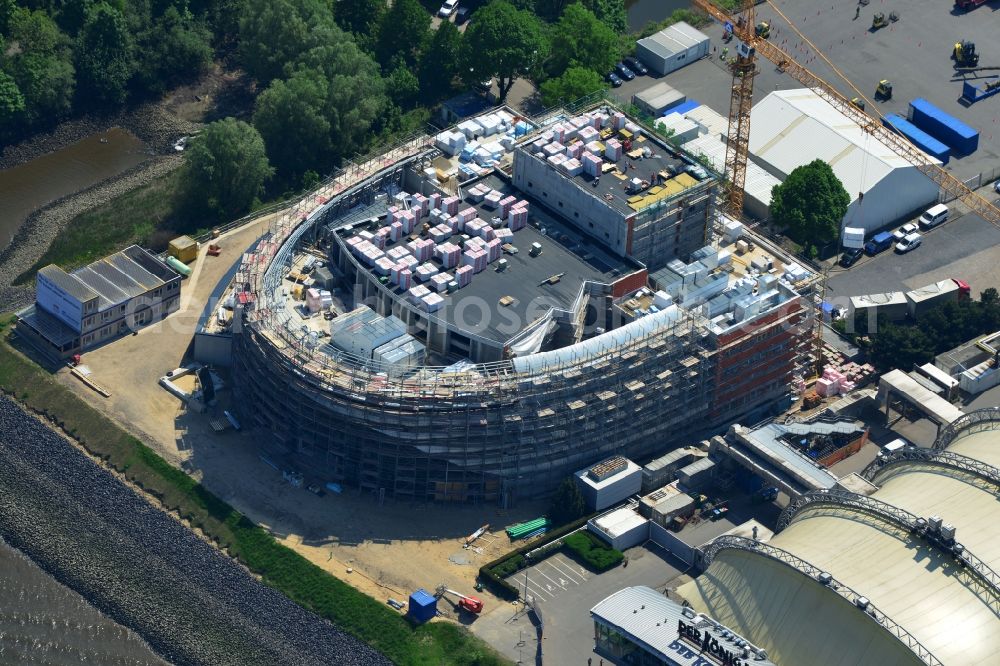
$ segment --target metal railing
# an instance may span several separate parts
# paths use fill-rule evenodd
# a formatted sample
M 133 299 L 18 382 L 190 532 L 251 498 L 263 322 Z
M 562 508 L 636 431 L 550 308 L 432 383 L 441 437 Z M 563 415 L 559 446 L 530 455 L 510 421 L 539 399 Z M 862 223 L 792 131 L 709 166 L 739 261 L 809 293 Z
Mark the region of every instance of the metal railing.
M 929 666 L 943 666 L 941 661 L 915 637 L 888 615 L 877 608 L 868 598 L 836 579 L 818 567 L 780 548 L 748 538 L 730 535 L 723 535 L 715 539 L 704 552 L 706 567 L 722 550 L 737 550 L 757 554 L 771 559 L 787 566 L 827 587 L 869 617 L 885 631 L 902 643 L 925 664 Z
M 934 442 L 931 448 L 938 451 L 947 449 L 960 434 L 968 434 L 992 430 L 1000 430 L 1000 407 L 990 407 L 988 408 L 980 409 L 964 414 L 943 429 Z
M 952 539 L 947 539 L 931 529 L 926 519 L 917 516 L 904 509 L 870 497 L 842 490 L 831 489 L 813 491 L 792 499 L 779 518 L 777 529 L 782 530 L 790 524 L 801 510 L 809 506 L 830 505 L 866 514 L 924 540 L 944 556 L 954 559 L 961 569 L 969 572 L 974 593 L 995 613 L 1000 614 L 1000 576 L 986 563 L 973 554 L 968 548 Z
M 904 448 L 893 452 L 888 456 L 879 455 L 859 474 L 872 484 L 884 469 L 897 463 L 910 461 L 925 463 L 969 473 L 980 477 L 1000 488 L 1000 469 L 976 459 L 947 451 L 918 448 Z

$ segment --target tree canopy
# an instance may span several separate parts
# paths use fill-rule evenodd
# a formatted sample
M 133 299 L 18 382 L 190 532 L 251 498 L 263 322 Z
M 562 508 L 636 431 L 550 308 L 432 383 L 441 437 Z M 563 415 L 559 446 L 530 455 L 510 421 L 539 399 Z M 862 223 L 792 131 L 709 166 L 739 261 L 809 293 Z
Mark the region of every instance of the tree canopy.
M 775 222 L 786 229 L 789 236 L 808 248 L 818 248 L 831 242 L 839 236 L 841 222 L 852 200 L 828 163 L 818 159 L 792 170 L 785 182 L 774 187 L 772 191 L 771 214 Z
M 375 51 L 378 60 L 385 71 L 390 71 L 400 64 L 410 67 L 415 65 L 429 35 L 431 16 L 417 0 L 393 0 L 391 8 L 383 16 Z
M 579 3 L 573 3 L 566 8 L 557 22 L 552 26 L 550 40 L 550 56 L 546 69 L 553 76 L 559 76 L 570 67 L 583 67 L 598 73 L 605 73 L 611 70 L 619 57 L 619 39 L 615 32 L 602 22 L 589 10 Z
M 84 104 L 107 105 L 121 105 L 127 97 L 129 81 L 135 69 L 132 50 L 133 40 L 124 17 L 120 11 L 106 2 L 100 2 L 87 9 L 85 21 L 77 38 L 76 63 L 79 95 Z
M 470 71 L 471 80 L 484 80 L 491 76 L 496 77 L 501 101 L 505 100 L 515 80 L 535 69 L 546 58 L 548 46 L 540 21 L 530 12 L 517 9 L 506 0 L 493 0 L 488 4 L 476 11 L 474 19 L 465 33 L 466 53 L 465 63 Z
M 422 97 L 428 100 L 437 100 L 450 92 L 454 81 L 459 72 L 463 44 L 462 35 L 451 21 L 442 21 L 433 36 L 421 60 L 419 70 L 419 79 Z
M 546 515 L 554 525 L 562 525 L 579 519 L 586 515 L 586 507 L 584 498 L 574 478 L 568 477 L 562 481 L 556 489 L 550 501 L 549 509 Z
M 240 23 L 240 57 L 249 74 L 262 84 L 267 85 L 272 80 L 289 73 L 301 56 L 314 48 L 334 45 L 344 35 L 334 24 L 332 12 L 319 0 L 247 0 Z
M 322 73 L 312 68 L 298 72 L 287 80 L 276 79 L 258 98 L 253 123 L 263 138 L 271 162 L 279 174 L 295 179 L 327 158 L 331 147 L 330 122 L 326 116 L 326 107 L 329 85 Z
M 561 76 L 549 79 L 540 85 L 542 104 L 546 107 L 551 107 L 572 102 L 603 89 L 606 87 L 603 77 L 593 70 L 577 66 L 568 68 Z
M 263 140 L 257 130 L 247 123 L 230 118 L 210 123 L 191 143 L 185 154 L 184 170 L 182 174 L 183 189 L 189 204 L 210 212 L 220 219 L 234 219 L 245 213 L 262 191 L 263 183 L 274 173 L 268 161 Z

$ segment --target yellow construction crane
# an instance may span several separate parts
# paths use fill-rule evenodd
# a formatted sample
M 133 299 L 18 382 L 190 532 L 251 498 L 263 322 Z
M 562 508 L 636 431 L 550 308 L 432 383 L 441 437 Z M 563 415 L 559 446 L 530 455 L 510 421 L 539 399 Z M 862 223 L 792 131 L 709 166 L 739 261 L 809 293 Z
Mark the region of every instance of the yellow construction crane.
M 738 40 L 737 55 L 731 66 L 733 77 L 726 160 L 726 169 L 731 183 L 727 197 L 727 209 L 738 218 L 742 212 L 743 191 L 748 153 L 753 85 L 757 56 L 764 57 L 806 87 L 811 89 L 838 110 L 938 184 L 944 192 L 958 199 L 974 212 L 1000 228 L 1000 208 L 974 192 L 903 137 L 886 127 L 866 109 L 878 114 L 873 102 L 860 95 L 870 105 L 865 109 L 860 108 L 822 79 L 795 61 L 793 57 L 775 44 L 758 36 L 754 22 L 754 0 L 745 0 L 739 13 L 731 14 L 706 0 L 692 0 L 693 5 L 726 26 Z

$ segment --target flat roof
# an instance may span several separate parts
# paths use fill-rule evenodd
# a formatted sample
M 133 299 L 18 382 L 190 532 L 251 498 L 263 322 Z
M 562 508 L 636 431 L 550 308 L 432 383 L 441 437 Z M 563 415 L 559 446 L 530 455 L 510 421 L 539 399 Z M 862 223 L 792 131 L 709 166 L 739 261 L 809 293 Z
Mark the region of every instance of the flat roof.
M 70 273 L 54 265 L 44 266 L 39 272 L 82 303 L 98 297 L 98 311 L 104 310 L 160 287 L 168 281 L 180 277 L 143 248 L 133 245 L 121 251 L 95 261 Z
M 626 468 L 599 481 L 595 480 L 590 477 L 588 473 L 592 466 L 579 471 L 575 474 L 582 482 L 598 491 L 614 484 L 631 475 L 641 472 L 641 468 L 637 464 L 626 458 Z
M 943 425 L 949 424 L 961 417 L 963 412 L 946 400 L 928 390 L 922 386 L 913 378 L 899 369 L 895 369 L 881 376 L 879 380 L 879 393 L 880 399 L 888 389 L 890 389 L 906 398 L 919 409 L 932 419 Z
M 433 314 L 443 319 L 460 331 L 464 330 L 500 343 L 506 342 L 551 308 L 568 309 L 573 306 L 585 281 L 611 284 L 621 277 L 642 269 L 638 264 L 615 256 L 568 225 L 557 220 L 529 198 L 529 226 L 514 232 L 511 244 L 518 249 L 517 254 L 505 254 L 501 257 L 507 260 L 507 269 L 498 273 L 496 261 L 474 276 L 469 284 L 453 293 L 442 292 L 443 306 Z M 496 176 L 490 176 L 480 181 L 501 192 L 524 198 L 517 190 Z M 458 208 L 476 207 L 480 218 L 488 221 L 496 215 L 495 211 L 466 198 Z M 409 235 L 395 242 L 386 241 L 385 251 L 409 242 Z M 542 246 L 542 253 L 536 257 L 528 256 L 531 245 L 537 242 Z M 390 283 L 384 286 L 401 298 L 405 298 L 405 291 Z M 445 271 L 437 257 L 430 261 L 441 271 L 454 274 L 454 269 Z M 509 306 L 501 306 L 498 302 L 507 295 L 515 299 Z M 549 278 L 561 274 L 560 280 L 554 284 L 545 283 Z M 447 240 L 457 243 L 463 234 L 456 234 Z M 429 236 L 421 232 L 422 239 Z
M 532 140 L 518 145 L 517 150 L 536 159 L 542 159 L 546 166 L 575 184 L 586 194 L 599 199 L 625 216 L 642 210 L 660 199 L 672 197 L 686 190 L 711 181 L 713 177 L 707 170 L 683 159 L 680 152 L 646 135 L 645 129 L 635 126 L 638 132 L 629 151 L 622 150 L 620 159 L 613 160 L 603 154 L 603 173 L 598 179 L 582 171 L 577 177 L 566 174 L 562 169 L 535 155 L 532 148 L 540 137 L 532 134 Z M 635 177 L 650 184 L 641 191 L 629 191 L 628 184 Z M 705 171 L 706 177 L 702 181 L 683 170 L 690 167 L 699 168 Z M 611 138 L 622 137 L 619 131 L 604 139 L 597 139 L 602 143 Z M 579 139 L 573 139 L 565 144 L 570 145 Z M 648 148 L 649 155 L 644 154 Z
M 58 348 L 70 344 L 80 335 L 59 319 L 42 309 L 32 305 L 17 314 L 21 323 L 25 324 Z

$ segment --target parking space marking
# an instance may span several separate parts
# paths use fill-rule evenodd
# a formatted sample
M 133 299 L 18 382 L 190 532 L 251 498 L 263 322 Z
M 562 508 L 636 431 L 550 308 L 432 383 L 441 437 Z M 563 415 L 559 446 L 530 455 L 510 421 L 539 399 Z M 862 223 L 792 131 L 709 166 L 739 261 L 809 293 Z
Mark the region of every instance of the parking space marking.
M 527 575 L 527 583 L 528 588 L 537 593 L 539 592 L 543 592 L 553 599 L 556 596 L 549 590 L 547 590 L 535 580 L 533 580 Z M 539 593 L 538 596 L 542 596 Z
M 578 584 L 581 584 L 587 580 L 587 578 L 578 573 L 570 574 L 571 567 L 564 562 L 557 556 L 554 556 L 548 560 L 551 565 L 572 579 Z M 581 578 L 580 582 L 575 580 L 574 576 Z
M 540 574 L 553 584 L 557 586 L 565 592 L 566 587 L 558 583 L 552 578 L 545 573 L 545 572 L 541 570 L 541 567 L 535 567 L 535 571 Z
M 569 581 L 565 576 L 565 574 L 555 567 L 550 561 L 546 561 L 549 567 L 551 572 L 558 578 L 559 584 L 565 588 L 570 584 L 576 585 L 580 584 L 576 580 L 570 579 Z

